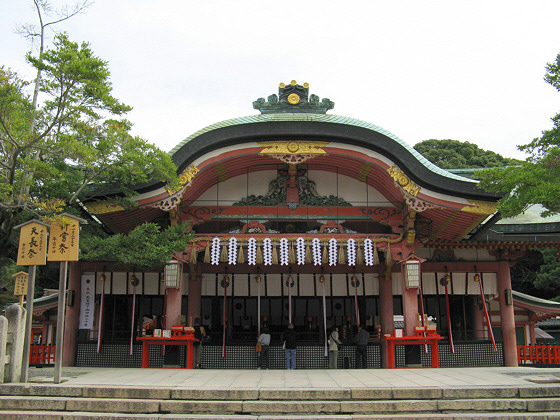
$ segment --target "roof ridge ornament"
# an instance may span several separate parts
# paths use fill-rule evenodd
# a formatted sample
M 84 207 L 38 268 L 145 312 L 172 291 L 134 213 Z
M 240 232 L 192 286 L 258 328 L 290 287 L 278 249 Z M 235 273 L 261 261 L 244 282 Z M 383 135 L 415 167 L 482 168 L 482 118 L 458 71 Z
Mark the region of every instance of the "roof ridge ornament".
M 280 82 L 278 95 L 275 94 L 269 95 L 266 102 L 264 98 L 260 98 L 253 102 L 253 108 L 258 110 L 263 114 L 286 113 L 305 113 L 326 114 L 327 111 L 334 108 L 334 102 L 327 98 L 320 101 L 318 96 L 313 94 L 309 96 L 309 84 L 298 85 L 296 81 L 292 80 L 288 85 Z

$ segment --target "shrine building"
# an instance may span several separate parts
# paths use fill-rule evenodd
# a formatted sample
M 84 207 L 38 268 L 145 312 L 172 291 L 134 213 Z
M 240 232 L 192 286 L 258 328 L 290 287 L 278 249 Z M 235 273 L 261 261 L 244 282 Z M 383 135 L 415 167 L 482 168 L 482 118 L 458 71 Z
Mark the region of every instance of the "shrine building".
M 91 201 L 84 204 L 112 233 L 127 233 L 145 221 L 167 226 L 183 222 L 194 235 L 189 247 L 181 253 L 171 256 L 165 272 L 118 271 L 108 262 L 80 262 L 71 264 L 69 287 L 75 294 L 74 303 L 66 312 L 64 365 L 140 367 L 141 347 L 135 339 L 151 328 L 171 329 L 173 325 L 191 325 L 199 317 L 211 340 L 204 344 L 203 365 L 208 368 L 257 368 L 254 346 L 258 332 L 266 326 L 272 332 L 271 368 L 284 368 L 281 333 L 293 322 L 298 340 L 297 368 L 327 368 L 326 339 L 332 327 L 338 327 L 344 343 L 339 364 L 347 357 L 353 367 L 353 337 L 359 324 L 369 331 L 368 364 L 371 368 L 387 367 L 388 359 L 384 338 L 401 329 L 403 336 L 415 336 L 418 327 L 431 328 L 444 338 L 439 343 L 440 366 L 517 366 L 517 344 L 535 343 L 534 323 L 560 314 L 560 304 L 512 292 L 510 268 L 526 250 L 558 246 L 557 242 L 479 240 L 474 234 L 494 222 L 499 195 L 481 190 L 475 180 L 453 174 L 433 165 L 397 136 L 373 123 L 327 113 L 335 103 L 309 93 L 309 84 L 281 83 L 276 94 L 252 102 L 258 114 L 217 122 L 191 135 L 169 152 L 178 168 L 180 187 L 173 191 L 157 181 L 137 188 L 135 208 L 123 208 L 111 201 Z M 429 364 L 429 354 L 420 347 L 398 349 L 396 357 L 398 366 Z M 166 363 L 164 355 L 151 355 L 155 367 Z

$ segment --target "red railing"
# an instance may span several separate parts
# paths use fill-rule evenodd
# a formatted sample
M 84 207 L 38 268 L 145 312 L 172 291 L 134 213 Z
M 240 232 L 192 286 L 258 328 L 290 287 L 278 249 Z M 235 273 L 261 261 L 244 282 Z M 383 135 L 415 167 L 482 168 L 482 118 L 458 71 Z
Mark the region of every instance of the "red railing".
M 56 345 L 31 345 L 30 358 L 29 363 L 35 365 L 51 365 L 55 363 L 55 353 Z
M 520 365 L 525 364 L 545 364 L 547 365 L 560 364 L 560 346 L 534 345 L 517 345 L 518 355 L 518 362 Z

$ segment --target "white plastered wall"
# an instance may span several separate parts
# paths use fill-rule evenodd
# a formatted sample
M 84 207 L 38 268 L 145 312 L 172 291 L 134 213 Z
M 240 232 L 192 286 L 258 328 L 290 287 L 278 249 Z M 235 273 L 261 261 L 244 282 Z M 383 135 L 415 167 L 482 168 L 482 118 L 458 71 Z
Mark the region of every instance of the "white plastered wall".
M 317 193 L 321 196 L 337 196 L 349 202 L 354 206 L 376 206 L 394 207 L 376 189 L 350 177 L 327 171 L 310 170 L 307 175 L 311 181 L 315 182 Z M 265 195 L 268 191 L 270 182 L 277 178 L 277 170 L 265 170 L 237 176 L 213 186 L 203 193 L 192 205 L 199 206 L 219 205 L 224 206 L 231 205 L 250 195 Z
M 320 275 L 300 274 L 299 279 L 295 273 L 292 277 L 295 283 L 291 291 L 292 296 L 322 296 L 323 286 L 319 279 Z M 350 280 L 352 275 L 338 274 L 333 274 L 331 283 L 331 276 L 327 273 L 324 284 L 326 296 L 354 296 L 354 290 Z M 273 274 L 261 275 L 261 296 L 288 296 L 287 275 Z M 230 280 L 236 284 L 228 288 L 228 296 L 253 296 L 258 296 L 258 286 L 253 273 L 248 281 L 247 274 L 236 274 L 233 278 L 230 274 Z M 216 274 L 203 274 L 202 279 L 201 292 L 202 296 L 223 296 L 223 288 L 221 284 L 224 275 L 218 275 L 218 286 L 216 291 Z M 365 295 L 379 295 L 378 277 L 376 273 L 364 273 Z M 364 294 L 361 272 L 357 276 L 360 285 L 358 291 L 360 296 Z

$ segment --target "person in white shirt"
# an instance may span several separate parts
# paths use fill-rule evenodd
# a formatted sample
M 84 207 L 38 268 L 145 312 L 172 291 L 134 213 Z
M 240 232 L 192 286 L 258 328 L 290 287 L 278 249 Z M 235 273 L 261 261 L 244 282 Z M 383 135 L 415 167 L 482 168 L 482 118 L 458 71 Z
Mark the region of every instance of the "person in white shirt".
M 332 331 L 330 335 L 328 340 L 329 360 L 329 369 L 337 369 L 338 353 L 338 346 L 342 344 L 339 340 L 338 327 L 335 327 Z

